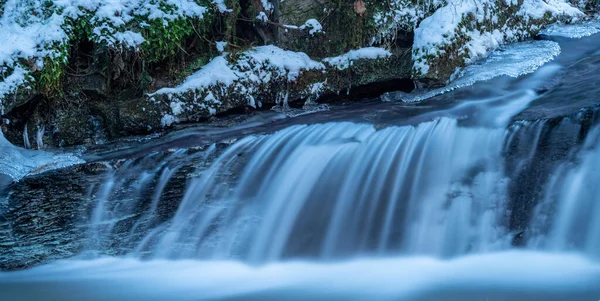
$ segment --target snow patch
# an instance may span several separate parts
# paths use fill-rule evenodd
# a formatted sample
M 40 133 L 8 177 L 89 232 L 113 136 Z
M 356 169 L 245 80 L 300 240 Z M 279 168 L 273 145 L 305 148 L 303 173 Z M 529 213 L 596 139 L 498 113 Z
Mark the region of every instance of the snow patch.
M 268 11 L 272 10 L 274 9 L 274 5 L 268 0 L 261 0 L 261 3 L 264 9 Z M 277 1 L 281 1 L 279 0 L 274 0 Z M 282 0 L 281 2 L 283 2 Z
M 225 48 L 228 44 L 227 42 L 221 41 L 220 42 L 216 42 L 216 47 L 219 53 L 220 53 L 224 52 Z
M 517 14 L 520 15 L 532 18 L 539 19 L 543 18 L 546 13 L 550 13 L 555 16 L 568 16 L 572 18 L 577 18 L 585 16 L 580 10 L 572 6 L 563 0 L 525 0 L 522 5 L 521 8 Z
M 466 1 L 462 0 L 448 0 L 446 5 L 438 9 L 430 16 L 424 19 L 415 30 L 415 38 L 413 46 L 414 72 L 421 75 L 430 74 L 430 61 L 446 53 L 446 48 L 455 44 L 459 46 L 457 56 L 465 56 L 465 63 L 468 64 L 486 56 L 491 51 L 508 42 L 514 42 L 529 36 L 529 31 L 534 31 L 538 29 L 533 25 L 527 25 L 530 21 L 543 19 L 548 12 L 556 17 L 574 20 L 583 16 L 583 13 L 563 0 L 525 0 L 519 8 L 517 15 L 521 17 L 526 21 L 518 23 L 520 27 L 511 28 L 506 24 L 499 24 L 499 16 L 502 12 L 498 6 L 496 0 Z M 491 32 L 477 29 L 471 30 L 462 27 L 466 16 L 472 16 L 478 22 L 485 22 L 491 24 L 497 28 Z M 520 4 L 517 0 L 506 0 L 505 4 L 514 6 Z
M 352 50 L 345 54 L 336 57 L 332 57 L 323 59 L 323 61 L 330 65 L 337 67 L 340 71 L 348 68 L 352 65 L 354 61 L 362 59 L 377 59 L 389 57 L 393 54 L 384 48 L 372 47 L 367 47 L 359 49 L 355 50 Z
M 226 53 L 215 58 L 201 69 L 187 78 L 182 84 L 174 88 L 163 88 L 150 95 L 151 99 L 160 95 L 165 95 L 171 100 L 170 111 L 160 121 L 164 127 L 180 121 L 183 114 L 198 109 L 206 110 L 210 114 L 214 115 L 222 104 L 221 97 L 230 96 L 231 92 L 242 95 L 251 107 L 260 106 L 261 101 L 255 97 L 259 92 L 259 86 L 269 84 L 273 81 L 295 82 L 301 72 L 312 70 L 325 70 L 325 65 L 311 59 L 305 53 L 282 50 L 274 45 L 256 47 L 240 54 L 238 59 L 233 63 L 229 61 L 231 54 Z M 191 105 L 186 106 L 177 99 L 186 93 L 191 94 L 194 99 Z
M 262 12 L 262 11 L 257 15 L 256 19 L 264 23 L 266 23 L 269 19 L 265 12 Z
M 225 5 L 224 0 L 213 0 L 212 3 L 216 6 L 219 11 L 219 12 L 224 13 L 228 13 L 233 11 L 232 9 L 228 9 L 226 3 Z
M 304 25 L 300 26 L 301 31 L 302 30 L 306 30 L 307 29 L 309 30 L 309 34 L 312 36 L 318 33 L 321 33 L 323 28 L 322 24 L 318 21 L 315 19 L 310 19 L 306 21 Z

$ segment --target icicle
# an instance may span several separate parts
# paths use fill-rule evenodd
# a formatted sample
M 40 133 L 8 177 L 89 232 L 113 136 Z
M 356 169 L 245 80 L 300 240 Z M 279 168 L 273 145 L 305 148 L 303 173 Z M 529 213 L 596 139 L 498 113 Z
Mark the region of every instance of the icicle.
M 28 123 L 26 123 L 24 127 L 23 137 L 24 143 L 24 145 L 26 149 L 31 149 L 31 145 L 29 140 L 28 131 Z
M 38 125 L 37 129 L 36 138 L 37 147 L 38 149 L 42 149 L 44 148 L 43 137 L 45 133 L 45 125 L 42 125 L 40 128 Z

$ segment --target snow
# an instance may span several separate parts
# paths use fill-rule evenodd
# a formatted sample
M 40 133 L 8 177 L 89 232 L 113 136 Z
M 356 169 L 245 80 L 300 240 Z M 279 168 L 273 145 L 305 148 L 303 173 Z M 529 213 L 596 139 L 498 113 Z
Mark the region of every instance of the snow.
M 347 53 L 340 56 L 327 58 L 322 60 L 330 65 L 335 66 L 340 70 L 346 69 L 352 65 L 354 61 L 361 59 L 377 59 L 384 58 L 388 57 L 392 55 L 389 51 L 383 48 L 373 47 L 368 47 L 359 49 L 355 50 L 352 50 Z
M 261 0 L 261 3 L 263 7 L 266 11 L 269 11 L 274 9 L 274 5 L 268 0 Z M 280 0 L 275 0 L 278 1 Z
M 224 4 L 224 0 L 214 0 L 211 2 L 217 6 L 218 10 L 222 13 L 228 13 L 233 11 L 232 9 L 228 9 L 225 3 Z
M 114 34 L 114 40 L 107 44 L 111 45 L 119 43 L 130 46 L 135 47 L 139 47 L 143 42 L 144 44 L 145 40 L 141 34 L 142 33 L 130 31 L 127 31 L 123 32 L 118 32 Z
M 322 24 L 318 21 L 315 19 L 310 19 L 306 21 L 305 24 L 299 27 L 302 30 L 309 29 L 309 34 L 312 36 L 318 33 L 321 33 L 323 28 Z
M 558 16 L 569 16 L 573 18 L 583 17 L 584 14 L 578 9 L 565 2 L 564 0 L 547 0 L 543 1 L 537 0 L 525 0 L 522 5 L 520 11 L 516 14 L 526 16 L 537 19 L 543 18 L 546 13 L 549 12 L 553 15 Z
M 17 181 L 28 175 L 44 172 L 49 170 L 67 167 L 72 165 L 84 163 L 82 159 L 72 154 L 57 154 L 44 151 L 23 149 L 15 146 L 5 139 L 5 138 L 0 130 L 0 173 L 8 176 Z
M 216 57 L 198 71 L 187 78 L 182 84 L 175 88 L 162 88 L 150 96 L 161 94 L 179 94 L 194 90 L 201 90 L 219 84 L 226 86 L 231 86 L 236 81 L 242 79 L 250 79 L 258 81 L 266 79 L 253 75 L 251 71 L 242 71 L 243 67 L 250 67 L 250 65 L 266 65 L 266 68 L 273 69 L 281 74 L 285 74 L 288 80 L 294 81 L 301 71 L 313 69 L 323 69 L 324 65 L 312 60 L 305 53 L 288 51 L 271 45 L 254 48 L 244 53 L 242 59 L 235 65 L 231 65 L 226 58 L 228 54 Z
M 235 71 L 231 69 L 228 62 L 224 56 L 219 56 L 214 59 L 195 73 L 190 76 L 180 85 L 176 88 L 164 88 L 151 95 L 162 94 L 177 94 L 187 92 L 185 91 L 200 89 L 215 85 L 219 83 L 229 86 L 236 80 L 239 78 Z
M 70 19 L 86 18 L 93 27 L 91 37 L 95 42 L 104 43 L 110 46 L 121 45 L 125 47 L 137 48 L 145 41 L 140 32 L 123 28 L 138 18 L 149 20 L 160 19 L 166 24 L 173 20 L 184 17 L 193 17 L 202 18 L 207 11 L 205 7 L 199 5 L 193 0 L 83 0 L 8 0 L 4 5 L 4 12 L 0 18 L 0 40 L 4 42 L 0 47 L 0 108 L 3 108 L 3 101 L 7 96 L 16 92 L 18 88 L 26 89 L 29 81 L 34 80 L 29 76 L 31 72 L 43 68 L 43 58 L 66 61 L 68 54 L 61 48 L 70 41 L 69 35 L 72 31 Z M 25 60 L 29 64 L 22 64 Z
M 290 25 L 283 25 L 283 27 L 287 29 L 302 30 L 308 30 L 310 35 L 313 36 L 318 33 L 322 33 L 323 31 L 323 27 L 321 23 L 315 19 L 308 19 L 304 24 L 300 26 Z M 260 14 L 257 18 L 261 17 Z
M 277 69 L 281 73 L 286 73 L 288 80 L 293 81 L 295 80 L 301 71 L 319 69 L 324 69 L 325 67 L 323 64 L 312 60 L 309 56 L 302 52 L 287 51 L 272 45 L 264 46 L 257 47 L 247 52 L 247 56 L 252 60 L 260 64 L 266 64 Z
M 262 11 L 257 15 L 256 19 L 264 23 L 266 23 L 269 19 L 265 12 L 262 12 Z
M 161 122 L 163 126 L 168 126 L 174 123 L 182 121 L 183 115 L 197 109 L 203 109 L 212 114 L 216 113 L 219 106 L 223 104 L 222 97 L 230 96 L 232 92 L 239 94 L 253 107 L 261 106 L 262 100 L 257 98 L 264 86 L 275 82 L 294 83 L 303 71 L 324 71 L 331 67 L 341 70 L 348 68 L 357 60 L 379 59 L 391 56 L 390 52 L 384 48 L 370 47 L 354 50 L 340 56 L 323 59 L 321 62 L 312 59 L 304 53 L 284 50 L 272 45 L 253 48 L 245 52 L 236 54 L 237 59 L 232 58 L 232 54 L 224 53 L 214 59 L 195 73 L 190 76 L 179 86 L 172 88 L 163 88 L 149 95 L 151 100 L 160 95 L 166 95 L 170 102 L 170 110 L 163 115 Z M 308 84 L 305 92 L 308 102 L 317 98 L 325 90 L 326 81 Z M 288 91 L 280 91 L 278 95 L 278 103 L 285 105 L 289 96 Z M 189 102 L 190 95 L 193 99 L 190 104 L 183 104 L 180 100 L 181 96 Z
M 227 42 L 221 41 L 220 42 L 216 42 L 216 47 L 219 53 L 220 53 L 224 52 L 225 48 L 228 44 Z
M 214 115 L 221 104 L 220 95 L 216 95 L 212 90 L 227 91 L 237 92 L 245 97 L 249 105 L 255 107 L 260 104 L 260 100 L 254 97 L 259 91 L 260 85 L 268 84 L 276 80 L 281 80 L 294 83 L 302 71 L 325 69 L 325 65 L 313 60 L 304 53 L 287 51 L 272 45 L 253 48 L 241 54 L 235 63 L 228 62 L 231 54 L 225 53 L 215 58 L 201 69 L 187 78 L 182 84 L 174 88 L 163 88 L 150 95 L 151 99 L 158 95 L 167 95 L 170 100 L 170 112 L 164 115 L 161 120 L 163 127 L 181 121 L 180 115 L 188 111 L 200 108 L 205 110 Z M 178 97 L 186 93 L 193 93 L 193 105 L 185 106 L 179 102 Z
M 459 40 L 468 41 L 463 45 L 459 44 L 458 55 L 466 55 L 465 63 L 471 63 L 481 58 L 502 45 L 519 39 L 528 36 L 527 30 L 533 30 L 537 28 L 511 28 L 504 24 L 499 24 L 496 1 L 492 0 L 471 1 L 457 0 L 448 0 L 447 5 L 438 9 L 430 16 L 424 19 L 415 30 L 415 37 L 413 49 L 414 70 L 419 74 L 424 75 L 430 72 L 429 57 L 436 58 L 445 53 L 447 46 L 455 44 Z M 583 13 L 563 0 L 525 0 L 516 15 L 523 17 L 526 23 L 518 25 L 526 26 L 529 21 L 543 18 L 546 13 L 550 13 L 556 17 L 576 20 L 582 17 Z M 476 29 L 470 30 L 461 27 L 464 16 L 472 14 L 478 22 L 489 22 L 500 28 L 490 32 Z M 518 1 L 506 0 L 507 5 L 517 5 Z
M 372 43 L 381 43 L 395 40 L 397 34 L 400 29 L 411 31 L 413 31 L 420 22 L 431 14 L 436 9 L 445 4 L 445 0 L 438 0 L 420 1 L 414 4 L 414 1 L 400 0 L 388 0 L 388 9 L 379 11 L 374 14 L 374 22 L 377 29 L 377 33 L 372 39 Z

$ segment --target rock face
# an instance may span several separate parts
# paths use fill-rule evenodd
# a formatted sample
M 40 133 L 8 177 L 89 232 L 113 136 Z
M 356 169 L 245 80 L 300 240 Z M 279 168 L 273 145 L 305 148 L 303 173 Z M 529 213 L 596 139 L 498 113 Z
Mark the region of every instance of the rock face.
M 23 268 L 45 261 L 72 256 L 81 249 L 86 232 L 85 221 L 95 201 L 88 191 L 92 185 L 99 185 L 105 177 L 107 166 L 103 164 L 88 164 L 29 178 L 25 181 L 14 184 L 11 188 L 9 200 L 3 213 L 0 217 L 0 255 L 0 269 L 6 270 Z
M 107 199 L 103 192 L 112 175 L 119 175 L 116 180 L 128 183 L 119 183 L 110 200 L 119 204 L 107 204 L 107 206 L 125 207 L 141 199 L 139 206 L 148 206 L 153 197 L 154 190 L 149 188 L 157 187 L 161 173 L 153 174 L 148 184 L 149 189 L 137 191 L 129 181 L 137 180 L 142 171 L 131 167 L 137 165 L 145 171 L 151 170 L 151 166 L 159 166 L 173 154 L 170 150 L 146 156 L 142 155 L 128 159 L 122 158 L 85 164 L 30 177 L 9 186 L 6 204 L 0 205 L 0 270 L 11 270 L 25 268 L 49 261 L 71 257 L 80 253 L 94 243 L 90 230 L 93 222 L 94 210 L 101 200 Z M 187 179 L 203 169 L 207 162 L 192 154 L 200 150 L 188 150 L 185 162 L 168 162 L 178 165 L 178 170 L 166 184 L 161 194 L 162 199 L 155 222 L 162 223 L 172 216 L 183 196 Z M 138 216 L 131 216 L 117 224 L 113 231 L 125 237 L 133 222 Z M 114 249 L 114 254 L 127 251 Z

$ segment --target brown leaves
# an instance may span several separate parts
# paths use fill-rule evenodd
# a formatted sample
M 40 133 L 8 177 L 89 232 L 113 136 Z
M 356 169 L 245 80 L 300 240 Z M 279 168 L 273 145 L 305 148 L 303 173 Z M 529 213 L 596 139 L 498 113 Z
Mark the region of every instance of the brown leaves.
M 354 4 L 354 8 L 355 12 L 361 16 L 361 17 L 364 16 L 365 13 L 367 9 L 366 10 L 365 4 L 363 0 L 356 0 Z

